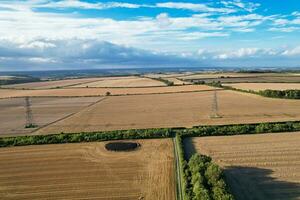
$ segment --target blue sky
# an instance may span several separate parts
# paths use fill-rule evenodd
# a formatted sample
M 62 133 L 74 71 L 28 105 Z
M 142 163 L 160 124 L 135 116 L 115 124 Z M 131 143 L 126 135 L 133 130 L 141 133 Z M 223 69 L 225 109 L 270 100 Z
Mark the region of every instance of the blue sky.
M 298 0 L 201 0 L 139 1 L 128 0 L 112 1 L 63 0 L 59 1 L 41 0 L 16 1 L 12 0 L 0 0 L 0 70 L 30 70 L 100 68 L 145 67 L 204 67 L 211 66 L 250 67 L 291 67 L 300 66 L 300 5 Z

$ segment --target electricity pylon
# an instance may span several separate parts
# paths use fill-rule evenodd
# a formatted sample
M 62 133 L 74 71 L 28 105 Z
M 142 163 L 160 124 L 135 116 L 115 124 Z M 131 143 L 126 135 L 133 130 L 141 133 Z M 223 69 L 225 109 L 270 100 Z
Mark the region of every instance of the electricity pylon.
M 25 101 L 26 117 L 26 123 L 25 128 L 33 128 L 37 126 L 34 124 L 32 111 L 31 106 L 30 100 L 29 97 L 25 97 Z
M 221 117 L 218 113 L 218 103 L 217 96 L 217 92 L 215 89 L 213 96 L 212 106 L 211 111 L 211 116 L 209 117 L 214 118 L 221 118 Z

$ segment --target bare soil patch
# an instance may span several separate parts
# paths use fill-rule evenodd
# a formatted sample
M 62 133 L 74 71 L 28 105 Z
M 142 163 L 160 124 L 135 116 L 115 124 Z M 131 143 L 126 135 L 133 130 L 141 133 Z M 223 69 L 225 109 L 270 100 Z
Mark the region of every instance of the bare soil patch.
M 0 149 L 0 198 L 9 200 L 12 199 L 33 200 L 48 199 L 63 200 L 70 199 L 74 200 L 79 199 L 101 199 L 109 200 L 142 199 L 175 200 L 175 180 L 173 146 L 171 139 L 161 139 L 159 140 L 143 140 L 131 141 L 140 143 L 142 146 L 138 151 L 122 152 L 107 151 L 105 148 L 105 142 L 72 144 L 41 145 Z

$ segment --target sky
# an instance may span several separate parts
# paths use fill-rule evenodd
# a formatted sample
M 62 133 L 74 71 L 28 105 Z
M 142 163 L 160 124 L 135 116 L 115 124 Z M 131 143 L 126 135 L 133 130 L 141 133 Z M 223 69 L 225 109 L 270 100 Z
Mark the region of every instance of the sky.
M 105 1 L 87 0 L 62 0 L 58 1 L 42 0 L 0 0 L 0 71 L 29 70 L 87 69 L 150 67 L 292 67 L 300 67 L 300 5 L 299 0 L 164 0 L 159 1 L 131 0 Z

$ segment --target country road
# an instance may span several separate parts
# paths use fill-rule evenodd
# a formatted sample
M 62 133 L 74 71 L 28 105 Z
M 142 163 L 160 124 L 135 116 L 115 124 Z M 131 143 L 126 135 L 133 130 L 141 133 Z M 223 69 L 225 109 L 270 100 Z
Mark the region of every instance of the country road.
M 177 179 L 176 184 L 176 188 L 177 196 L 176 194 L 177 200 L 183 200 L 182 186 L 181 183 L 182 183 L 181 178 L 182 177 L 181 172 L 181 168 L 178 149 L 176 138 L 176 135 L 173 139 L 174 148 L 174 152 L 176 165 L 176 178 L 177 176 L 176 181 Z

